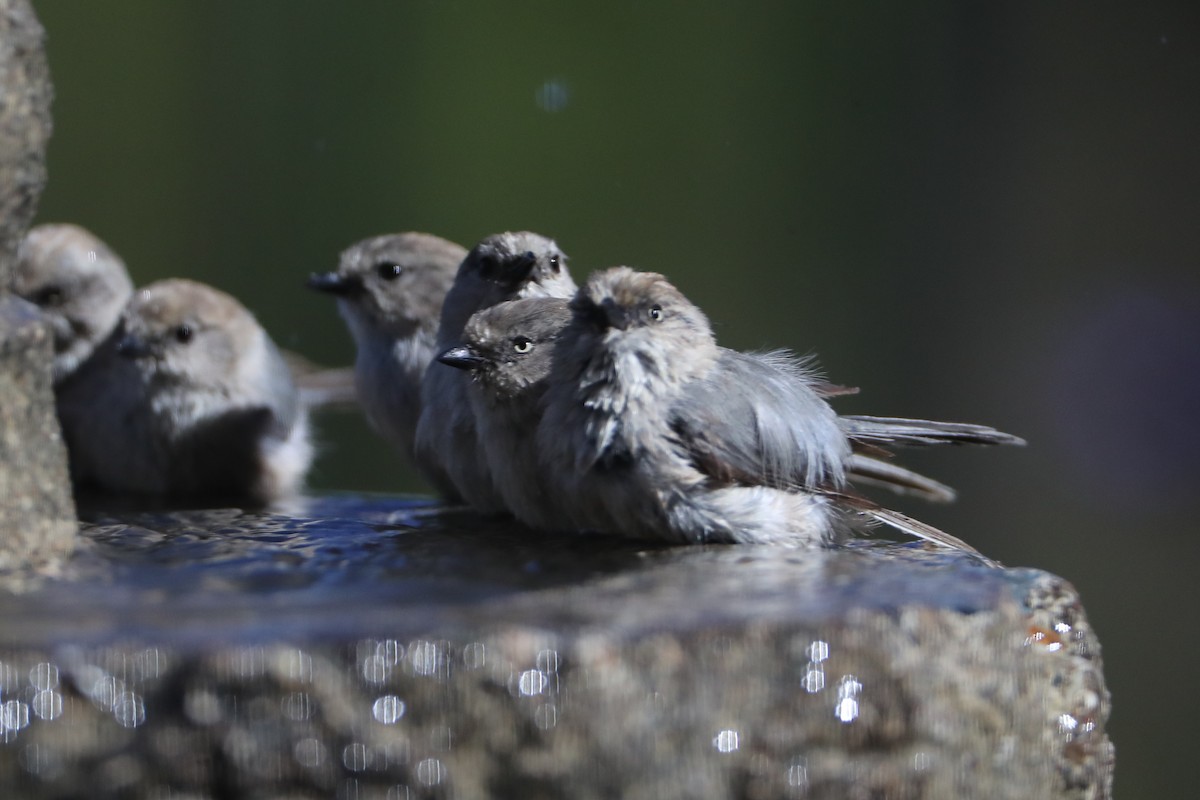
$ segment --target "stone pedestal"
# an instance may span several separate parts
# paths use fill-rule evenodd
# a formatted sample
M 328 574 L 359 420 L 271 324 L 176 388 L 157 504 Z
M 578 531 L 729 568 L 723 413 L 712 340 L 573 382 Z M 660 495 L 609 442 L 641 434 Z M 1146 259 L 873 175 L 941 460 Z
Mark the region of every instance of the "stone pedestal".
M 0 619 L 0 784 L 19 797 L 482 798 L 1109 798 L 1114 753 L 1104 730 L 1110 708 L 1096 640 L 1070 585 L 1041 571 L 987 569 L 967 559 L 908 547 L 857 546 L 835 553 L 752 547 L 653 549 L 608 539 L 541 535 L 468 517 L 427 516 L 394 501 L 340 499 L 320 502 L 308 520 L 225 511 L 102 517 L 89 527 L 71 574 L 7 604 Z
M 44 155 L 50 128 L 51 83 L 42 45 L 44 34 L 27 0 L 0 0 L 0 574 L 17 567 L 38 566 L 49 569 L 74 545 L 75 524 L 64 450 L 55 415 L 49 370 L 52 354 L 50 338 L 29 305 L 6 294 L 17 247 L 31 221 L 46 178 Z M 12 589 L 12 581 L 0 578 L 0 582 Z
M 51 568 L 75 546 L 76 526 L 66 464 L 66 456 L 55 412 L 49 367 L 52 357 L 52 344 L 48 329 L 39 319 L 34 307 L 10 295 L 0 294 L 0 473 L 0 572 L 29 567 Z

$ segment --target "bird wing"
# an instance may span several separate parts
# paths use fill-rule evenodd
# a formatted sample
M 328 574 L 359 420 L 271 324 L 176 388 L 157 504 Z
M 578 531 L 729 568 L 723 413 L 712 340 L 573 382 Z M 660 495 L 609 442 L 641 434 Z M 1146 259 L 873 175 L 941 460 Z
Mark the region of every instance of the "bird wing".
M 736 483 L 786 489 L 838 485 L 844 481 L 844 464 L 850 450 L 833 412 L 815 387 L 820 385 L 809 364 L 785 352 L 742 353 L 722 348 L 716 363 L 706 376 L 689 384 L 673 408 L 671 417 L 674 434 L 700 471 L 719 483 Z

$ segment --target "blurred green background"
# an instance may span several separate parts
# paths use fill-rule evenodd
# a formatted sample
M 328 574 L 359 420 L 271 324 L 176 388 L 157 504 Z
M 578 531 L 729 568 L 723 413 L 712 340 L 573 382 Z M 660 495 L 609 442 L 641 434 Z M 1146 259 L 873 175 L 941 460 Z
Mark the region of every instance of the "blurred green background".
M 1110 730 L 1117 746 L 1117 797 L 1167 797 L 1192 787 L 1193 721 L 1200 705 L 1194 667 L 1200 648 L 1189 629 L 1200 598 L 1195 514 L 1200 472 L 1200 7 L 1195 4 L 728 3 L 409 2 L 38 0 L 57 92 L 48 186 L 38 220 L 82 223 L 123 254 L 138 284 L 174 274 L 205 280 L 242 298 L 281 344 L 326 364 L 350 363 L 354 349 L 330 301 L 302 287 L 308 273 L 332 268 L 341 249 L 366 235 L 417 228 L 470 245 L 488 233 L 524 227 L 557 237 L 578 276 L 618 262 L 666 273 L 709 312 L 725 345 L 817 352 L 831 380 L 863 387 L 862 396 L 837 401 L 843 411 L 985 421 L 1030 439 L 1026 450 L 916 452 L 907 462 L 962 489 L 954 508 L 902 506 L 1007 563 L 1056 571 L 1078 585 L 1102 642 L 1114 707 Z M 352 415 L 319 417 L 322 454 L 310 481 L 316 489 L 423 491 L 415 476 Z

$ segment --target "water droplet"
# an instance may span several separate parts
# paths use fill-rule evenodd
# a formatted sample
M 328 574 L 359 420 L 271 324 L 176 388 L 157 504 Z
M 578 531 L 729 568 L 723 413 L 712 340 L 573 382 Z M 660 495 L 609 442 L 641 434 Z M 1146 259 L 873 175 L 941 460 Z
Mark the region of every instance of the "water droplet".
M 136 728 L 145 722 L 145 708 L 143 699 L 138 694 L 131 692 L 122 692 L 114 703 L 112 711 L 115 718 L 120 725 L 127 728 Z
M 446 772 L 445 767 L 439 759 L 433 758 L 426 758 L 418 763 L 416 769 L 417 779 L 426 786 L 436 786 L 441 784 L 446 778 Z
M 560 660 L 558 652 L 552 649 L 539 651 L 536 658 L 536 667 L 544 673 L 557 673 L 559 668 Z
M 34 712 L 39 718 L 50 721 L 57 719 L 62 714 L 63 706 L 62 696 L 58 692 L 50 690 L 44 690 L 36 693 L 31 704 Z
M 825 674 L 823 669 L 815 664 L 809 664 L 801 681 L 803 688 L 810 694 L 822 690 L 825 686 Z
M 713 739 L 713 747 L 722 753 L 730 753 L 738 750 L 740 746 L 739 735 L 738 731 L 731 729 L 727 729 L 719 732 Z
M 838 698 L 835 708 L 835 716 L 844 723 L 848 723 L 858 718 L 860 711 L 859 703 L 857 698 L 863 687 L 854 675 L 844 675 L 840 681 L 838 687 Z
M 297 721 L 303 721 L 309 719 L 312 715 L 313 711 L 311 698 L 307 693 L 295 692 L 284 697 L 281 701 L 281 709 L 283 714 L 290 719 Z
M 306 738 L 296 743 L 293 749 L 293 758 L 301 765 L 308 768 L 318 768 L 325 759 L 325 748 L 317 738 Z
M 360 772 L 366 770 L 370 765 L 372 760 L 371 755 L 371 751 L 362 743 L 355 742 L 348 745 L 343 749 L 342 760 L 346 768 L 354 772 Z
M 46 690 L 55 689 L 59 683 L 59 673 L 56 665 L 44 662 L 36 665 L 30 672 L 29 679 L 34 688 L 41 690 Z
M 379 722 L 386 725 L 394 724 L 403 717 L 406 710 L 406 705 L 400 698 L 394 695 L 385 695 L 376 699 L 372 707 L 372 715 Z
M 787 771 L 787 782 L 790 787 L 801 788 L 807 788 L 809 783 L 807 760 L 801 759 L 797 759 L 792 762 Z
M 0 705 L 0 730 L 16 732 L 26 727 L 29 723 L 29 708 L 26 703 L 16 700 L 10 700 Z
M 409 658 L 416 673 L 423 676 L 431 676 L 437 673 L 442 660 L 438 647 L 435 643 L 427 641 L 418 641 L 409 646 Z
M 537 708 L 534 715 L 534 721 L 538 728 L 542 730 L 548 730 L 554 728 L 557 724 L 557 707 L 552 703 L 545 703 Z
M 365 681 L 374 684 L 380 684 L 386 681 L 391 674 L 392 668 L 384 656 L 376 654 L 368 657 L 363 661 L 362 668 L 362 673 Z
M 520 693 L 525 696 L 531 696 L 538 695 L 545 691 L 549 683 L 548 679 L 542 671 L 534 669 L 525 671 L 521 673 L 518 683 Z
M 484 644 L 480 642 L 474 642 L 464 647 L 463 652 L 463 660 L 464 666 L 468 669 L 479 669 L 486 665 L 486 648 Z

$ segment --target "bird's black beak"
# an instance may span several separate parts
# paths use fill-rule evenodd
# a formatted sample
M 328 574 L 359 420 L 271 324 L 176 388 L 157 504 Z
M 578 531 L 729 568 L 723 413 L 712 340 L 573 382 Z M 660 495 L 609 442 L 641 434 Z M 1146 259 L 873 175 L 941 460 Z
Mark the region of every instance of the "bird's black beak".
M 505 279 L 514 286 L 526 283 L 537 263 L 537 257 L 531 250 L 520 254 L 515 255 L 508 259 L 505 274 Z
M 313 273 L 308 279 L 307 284 L 309 288 L 337 296 L 346 296 L 362 288 L 362 284 L 359 279 L 342 275 L 336 272 L 329 272 L 325 273 Z
M 623 309 L 613 304 L 609 299 L 600 304 L 594 302 L 590 299 L 582 296 L 578 296 L 570 302 L 570 306 L 577 318 L 583 321 L 596 330 L 602 332 L 614 327 L 624 329 L 627 323 L 627 319 Z
M 468 346 L 463 345 L 451 348 L 437 356 L 437 360 L 442 363 L 459 369 L 468 370 L 478 369 L 485 363 L 485 359 Z
M 149 344 L 143 339 L 135 334 L 126 333 L 118 339 L 116 346 L 116 350 L 119 355 L 125 358 L 134 359 L 145 357 L 152 355 L 153 351 Z
M 602 304 L 597 308 L 604 321 L 603 328 L 615 328 L 623 331 L 627 329 L 631 321 L 631 316 L 625 307 L 617 304 L 610 299 L 605 299 Z

